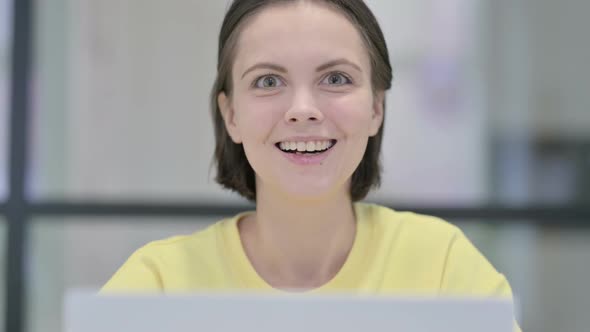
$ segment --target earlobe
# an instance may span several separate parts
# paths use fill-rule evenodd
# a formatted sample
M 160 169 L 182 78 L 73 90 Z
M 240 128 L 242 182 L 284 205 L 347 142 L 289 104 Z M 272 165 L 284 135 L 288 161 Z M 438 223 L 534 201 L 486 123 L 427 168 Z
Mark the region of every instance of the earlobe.
M 383 121 L 384 116 L 384 102 L 385 92 L 381 91 L 375 94 L 373 104 L 371 121 L 370 126 L 370 136 L 374 136 L 378 133 Z
M 218 107 L 220 111 L 222 117 L 227 131 L 233 142 L 237 144 L 241 144 L 241 138 L 237 126 L 235 122 L 235 115 L 234 110 L 231 104 L 230 98 L 224 92 L 220 92 L 217 99 Z

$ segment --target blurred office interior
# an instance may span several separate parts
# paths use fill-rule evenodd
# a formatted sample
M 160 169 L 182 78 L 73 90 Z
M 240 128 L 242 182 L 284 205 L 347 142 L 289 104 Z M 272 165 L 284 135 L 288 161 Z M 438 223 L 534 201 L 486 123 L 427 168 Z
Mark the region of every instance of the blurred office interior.
M 0 324 L 6 332 L 57 332 L 62 330 L 61 303 L 65 289 L 76 287 L 100 287 L 134 250 L 149 241 L 177 234 L 194 232 L 246 205 L 244 200 L 217 187 L 210 167 L 214 141 L 207 100 L 215 73 L 217 33 L 229 1 L 181 0 L 0 0 L 0 261 Z M 414 0 L 367 0 L 384 30 L 394 68 L 394 86 L 388 94 L 383 152 L 384 172 L 382 187 L 367 200 L 398 208 L 447 213 L 444 217 L 459 226 L 511 283 L 519 305 L 518 316 L 524 331 L 551 332 L 555 331 L 584 332 L 590 328 L 590 169 L 590 48 L 588 41 L 590 2 L 579 0 Z

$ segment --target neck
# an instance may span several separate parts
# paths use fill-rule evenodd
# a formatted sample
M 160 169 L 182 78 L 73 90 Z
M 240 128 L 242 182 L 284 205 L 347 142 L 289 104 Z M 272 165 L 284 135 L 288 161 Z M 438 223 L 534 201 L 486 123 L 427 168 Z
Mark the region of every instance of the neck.
M 271 286 L 279 288 L 303 289 L 314 288 L 324 284 L 334 277 L 343 265 L 352 247 L 356 231 L 356 223 L 351 201 L 347 194 L 336 195 L 315 201 L 300 201 L 274 194 L 268 196 L 263 192 L 258 192 L 256 213 L 243 220 L 240 224 L 240 232 L 245 249 L 255 269 Z

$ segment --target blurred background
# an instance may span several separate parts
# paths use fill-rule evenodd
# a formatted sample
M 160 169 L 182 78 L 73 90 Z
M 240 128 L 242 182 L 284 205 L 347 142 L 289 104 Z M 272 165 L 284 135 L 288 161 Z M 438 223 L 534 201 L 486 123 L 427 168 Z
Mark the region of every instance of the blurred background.
M 65 290 L 74 287 L 100 287 L 135 249 L 146 242 L 176 234 L 192 232 L 248 206 L 243 199 L 217 188 L 210 167 L 214 141 L 207 100 L 215 73 L 217 34 L 229 1 L 181 0 L 0 0 L 0 234 L 1 322 L 5 332 L 49 332 L 62 330 L 61 304 Z M 474 243 L 510 281 L 519 302 L 519 319 L 525 332 L 586 331 L 590 330 L 590 165 L 590 45 L 588 41 L 590 2 L 581 0 L 368 0 L 386 35 L 395 77 L 388 99 L 383 151 L 384 177 L 382 187 L 368 199 L 399 209 L 409 209 L 437 214 L 460 226 Z

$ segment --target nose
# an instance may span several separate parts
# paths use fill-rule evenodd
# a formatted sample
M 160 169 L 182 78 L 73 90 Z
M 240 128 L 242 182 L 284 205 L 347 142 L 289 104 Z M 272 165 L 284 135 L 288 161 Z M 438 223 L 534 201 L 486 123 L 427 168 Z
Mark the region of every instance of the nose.
M 316 104 L 313 94 L 309 91 L 305 89 L 300 89 L 294 93 L 292 100 L 291 106 L 285 114 L 285 121 L 289 123 L 321 122 L 324 118 L 323 113 L 319 109 Z

